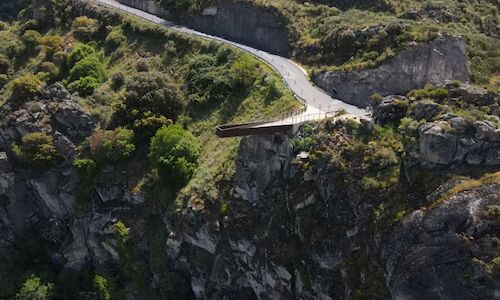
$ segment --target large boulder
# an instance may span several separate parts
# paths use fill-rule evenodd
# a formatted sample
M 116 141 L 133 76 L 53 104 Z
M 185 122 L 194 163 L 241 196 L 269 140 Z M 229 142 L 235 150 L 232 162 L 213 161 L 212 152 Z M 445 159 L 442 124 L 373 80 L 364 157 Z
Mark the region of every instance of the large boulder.
M 457 151 L 458 140 L 457 136 L 450 132 L 449 124 L 445 122 L 436 122 L 434 123 L 429 123 L 422 126 L 419 130 L 419 139 L 420 155 L 425 161 L 437 164 L 451 164 L 455 159 L 455 155 Z

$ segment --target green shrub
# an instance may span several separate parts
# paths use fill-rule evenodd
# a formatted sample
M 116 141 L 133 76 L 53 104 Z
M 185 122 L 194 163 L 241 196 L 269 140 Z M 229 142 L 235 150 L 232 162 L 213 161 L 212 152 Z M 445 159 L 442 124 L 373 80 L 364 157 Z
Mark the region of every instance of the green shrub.
M 88 139 L 89 146 L 91 154 L 98 162 L 118 162 L 129 158 L 135 149 L 135 145 L 133 143 L 134 134 L 132 130 L 119 127 L 114 130 L 96 130 Z
M 39 44 L 42 38 L 41 34 L 37 31 L 33 30 L 28 30 L 22 35 L 21 39 L 25 45 L 27 50 L 34 50 Z
M 53 283 L 43 283 L 39 277 L 32 274 L 26 280 L 21 287 L 20 291 L 16 295 L 16 300 L 47 300 L 51 298 L 51 294 L 54 287 Z
M 75 18 L 72 23 L 71 28 L 75 37 L 82 40 L 90 40 L 97 32 L 99 28 L 99 24 L 97 20 L 85 16 L 82 16 Z
M 235 86 L 248 88 L 254 83 L 257 77 L 258 64 L 249 54 L 244 54 L 237 59 L 231 66 L 231 70 L 230 71 L 232 75 L 232 79 Z
M 132 124 L 137 120 L 143 119 L 154 115 L 166 117 L 168 119 L 176 120 L 177 116 L 183 111 L 184 103 L 181 92 L 176 84 L 170 83 L 170 79 L 163 74 L 159 73 L 140 73 L 133 76 L 126 84 L 126 92 L 125 97 L 119 111 L 121 118 L 128 124 Z
M 201 151 L 201 147 L 196 138 L 189 132 L 183 129 L 178 125 L 164 126 L 156 132 L 155 136 L 151 140 L 149 158 L 153 167 L 157 169 L 160 176 L 163 179 L 172 187 L 176 189 L 180 188 L 189 181 L 197 167 L 197 161 Z
M 20 145 L 13 144 L 12 150 L 23 165 L 34 168 L 41 167 L 45 167 L 51 164 L 55 159 L 57 153 L 54 144 L 53 137 L 44 132 L 33 132 L 27 134 L 22 137 Z
M 112 51 L 116 49 L 125 43 L 126 39 L 124 35 L 123 31 L 121 27 L 116 27 L 108 34 L 105 41 L 105 45 L 109 51 Z
M 40 40 L 40 44 L 44 47 L 47 58 L 51 59 L 55 53 L 63 50 L 64 40 L 61 36 L 53 35 L 44 35 Z
M 13 80 L 12 87 L 12 92 L 11 99 L 16 102 L 20 103 L 25 102 L 32 100 L 37 96 L 38 96 L 41 90 L 42 86 L 42 82 L 34 75 L 30 74 L 31 75 L 25 75 Z
M 78 62 L 89 56 L 94 56 L 96 53 L 95 49 L 89 45 L 88 44 L 78 43 L 73 48 L 68 56 L 67 60 L 68 66 L 70 69 Z
M 90 76 L 86 76 L 86 77 L 81 78 L 73 82 L 68 85 L 68 89 L 72 92 L 78 92 L 79 95 L 83 97 L 89 96 L 93 94 L 95 90 L 99 87 L 100 83 L 99 82 L 96 78 Z
M 71 69 L 69 73 L 68 82 L 73 82 L 85 77 L 91 77 L 95 78 L 99 82 L 103 82 L 106 77 L 105 68 L 102 62 L 97 56 L 93 55 L 94 56 L 88 56 L 77 62 Z
M 51 62 L 46 61 L 44 62 L 43 62 L 39 65 L 38 70 L 40 72 L 46 73 L 47 74 L 49 79 L 51 80 L 55 79 L 58 75 L 59 74 L 59 70 L 55 64 Z
M 229 97 L 233 90 L 232 85 L 231 75 L 228 70 L 228 66 L 224 65 L 218 65 L 216 58 L 208 55 L 204 55 L 193 58 L 189 65 L 186 77 L 186 86 L 189 96 L 189 102 L 198 106 L 201 107 L 209 105 L 217 105 Z
M 95 275 L 93 281 L 93 286 L 98 295 L 100 300 L 110 300 L 111 298 L 111 294 L 109 289 L 108 282 L 106 278 L 100 275 Z

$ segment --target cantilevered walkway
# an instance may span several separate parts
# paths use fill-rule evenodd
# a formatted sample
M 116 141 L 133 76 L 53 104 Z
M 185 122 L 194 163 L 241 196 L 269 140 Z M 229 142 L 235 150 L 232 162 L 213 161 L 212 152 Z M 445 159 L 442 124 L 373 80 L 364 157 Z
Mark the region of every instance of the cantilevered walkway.
M 200 37 L 228 44 L 243 50 L 259 58 L 276 70 L 290 90 L 294 93 L 297 98 L 304 103 L 304 109 L 300 110 L 300 114 L 294 113 L 288 116 L 284 116 L 278 120 L 274 120 L 254 122 L 247 124 L 221 125 L 216 128 L 216 134 L 221 137 L 226 137 L 256 134 L 262 134 L 280 132 L 292 132 L 294 127 L 306 121 L 319 120 L 329 116 L 332 112 L 343 111 L 355 118 L 361 118 L 367 115 L 365 110 L 333 98 L 329 94 L 315 86 L 309 79 L 304 69 L 290 59 L 269 53 L 219 37 L 210 35 L 172 23 L 157 16 L 141 10 L 125 5 L 113 0 L 89 0 L 139 17 L 151 22 L 165 26 L 175 31 Z

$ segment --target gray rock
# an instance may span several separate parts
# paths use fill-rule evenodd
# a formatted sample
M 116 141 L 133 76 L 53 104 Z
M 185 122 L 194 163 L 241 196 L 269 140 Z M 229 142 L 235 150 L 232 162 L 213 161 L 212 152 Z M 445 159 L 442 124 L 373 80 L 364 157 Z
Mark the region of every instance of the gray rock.
M 452 37 L 441 37 L 428 44 L 405 50 L 396 56 L 390 59 L 380 66 L 374 69 L 342 73 L 330 71 L 313 76 L 313 81 L 320 87 L 328 91 L 335 88 L 337 92 L 336 97 L 344 101 L 361 107 L 365 107 L 371 104 L 370 96 L 375 93 L 382 95 L 403 95 L 413 89 L 421 88 L 428 83 L 438 84 L 446 80 L 451 80 L 455 79 L 465 82 L 469 80 L 469 73 L 466 64 L 466 47 L 463 40 Z
M 406 113 L 406 105 L 403 105 L 405 98 L 401 96 L 390 95 L 383 98 L 379 105 L 375 105 L 373 115 L 375 123 L 381 124 L 394 123 L 399 123 L 400 119 L 404 117 Z
M 454 117 L 450 119 L 450 123 L 453 129 L 454 128 L 457 132 L 457 133 L 462 134 L 469 130 L 471 127 L 469 123 L 463 118 L 459 117 Z
M 497 147 L 493 147 L 488 149 L 485 155 L 485 159 L 484 163 L 487 165 L 500 165 L 500 146 L 497 145 Z
M 477 121 L 473 124 L 475 131 L 475 137 L 482 140 L 486 140 L 488 139 L 495 134 L 495 125 L 492 123 L 488 121 Z
M 477 188 L 471 191 L 462 192 L 432 210 L 418 210 L 410 213 L 392 233 L 389 241 L 384 247 L 384 257 L 387 274 L 387 284 L 393 299 L 494 299 L 494 292 L 500 288 L 500 283 L 495 281 L 485 272 L 474 272 L 485 274 L 477 277 L 466 275 L 473 265 L 473 258 L 489 261 L 489 251 L 496 251 L 490 244 L 495 238 L 495 219 L 484 217 L 489 205 L 500 205 L 498 195 L 499 185 L 490 185 Z
M 446 128 L 449 125 L 445 122 L 435 122 L 433 123 L 424 124 L 419 130 L 419 140 L 420 156 L 425 160 L 431 163 L 440 164 L 450 164 L 455 160 L 455 156 L 457 152 L 457 144 L 458 140 L 456 136 L 448 132 Z
M 74 141 L 82 141 L 83 139 L 91 134 L 96 125 L 90 114 L 83 110 L 81 106 L 75 102 L 71 100 L 64 100 L 58 104 L 57 108 L 54 114 L 54 119 L 56 122 L 56 126 L 63 134 L 67 136 Z
M 59 83 L 56 83 L 46 88 L 45 88 L 43 92 L 44 98 L 50 101 L 60 102 L 65 101 L 70 101 L 72 98 L 71 94 L 69 93 L 63 85 Z
M 419 120 L 425 119 L 427 121 L 431 121 L 434 117 L 438 115 L 440 111 L 440 105 L 430 100 L 424 100 L 417 103 L 413 112 L 413 117 L 414 119 Z

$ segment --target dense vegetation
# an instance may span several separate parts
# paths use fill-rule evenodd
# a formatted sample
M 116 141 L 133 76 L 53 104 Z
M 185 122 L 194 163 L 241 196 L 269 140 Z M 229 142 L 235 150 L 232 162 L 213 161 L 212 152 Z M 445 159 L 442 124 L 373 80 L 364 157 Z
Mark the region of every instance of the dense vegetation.
M 104 11 L 83 1 L 52 0 L 39 1 L 21 12 L 17 20 L 0 22 L 0 102 L 15 108 L 42 100 L 45 87 L 59 81 L 72 93 L 78 104 L 91 112 L 97 123 L 97 129 L 78 145 L 77 158 L 71 163 L 80 175 L 78 205 L 83 211 L 92 209 L 93 184 L 106 167 L 129 168 L 136 177 L 133 188 L 135 192 L 145 193 L 150 204 L 170 210 L 182 207 L 212 190 L 211 197 L 204 197 L 210 201 L 215 201 L 220 182 L 229 181 L 234 170 L 234 160 L 238 140 L 220 140 L 213 134 L 216 124 L 249 120 L 259 117 L 272 117 L 300 105 L 272 70 L 251 56 L 226 46 L 174 33 L 160 26 L 154 25 L 114 12 Z M 147 299 L 148 285 L 144 283 L 146 266 L 135 245 L 136 230 L 118 222 L 114 228 L 119 242 L 120 264 L 118 269 L 105 267 L 72 275 L 47 265 L 37 238 L 28 241 L 34 249 L 29 258 L 5 267 L 4 272 L 11 271 L 8 278 L 0 277 L 0 298 L 16 296 L 21 299 L 71 298 L 75 290 L 90 289 L 102 299 L 124 298 L 125 286 L 134 286 L 143 290 Z M 27 133 L 12 149 L 17 160 L 24 168 L 42 171 L 58 165 L 62 159 L 57 158 L 53 135 L 48 128 L 47 132 Z M 175 285 L 186 284 L 178 274 L 172 271 L 163 289 L 176 293 Z

